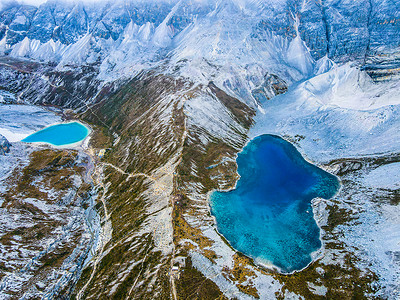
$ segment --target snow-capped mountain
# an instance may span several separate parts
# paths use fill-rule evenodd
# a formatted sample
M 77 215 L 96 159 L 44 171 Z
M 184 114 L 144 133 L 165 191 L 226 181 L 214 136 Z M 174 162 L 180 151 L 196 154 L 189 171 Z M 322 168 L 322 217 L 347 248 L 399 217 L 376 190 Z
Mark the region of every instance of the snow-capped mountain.
M 62 65 L 102 63 L 107 71 L 127 69 L 135 65 L 168 58 L 179 60 L 194 58 L 217 61 L 236 60 L 257 54 L 252 60 L 264 63 L 280 65 L 284 62 L 295 70 L 288 76 L 296 78 L 310 74 L 313 62 L 325 56 L 336 61 L 344 61 L 383 53 L 400 45 L 399 29 L 399 18 L 400 4 L 396 1 L 275 1 L 219 1 L 215 0 L 199 1 L 146 1 L 134 0 L 91 3 L 50 1 L 37 7 L 10 3 L 4 6 L 0 14 L 0 52 L 15 57 L 25 57 L 47 62 L 54 62 Z
M 98 45 L 111 41 L 112 49 L 102 49 L 106 53 L 116 49 L 129 38 L 148 48 L 177 47 L 177 42 L 173 39 L 181 33 L 193 36 L 194 32 L 205 30 L 204 19 L 221 32 L 218 43 L 229 43 L 229 39 L 222 34 L 231 32 L 230 40 L 238 38 L 231 27 L 241 21 L 243 31 L 250 31 L 251 35 L 261 40 L 266 39 L 268 34 L 285 38 L 290 42 L 299 35 L 310 50 L 312 57 L 316 60 L 326 55 L 331 58 L 346 59 L 382 52 L 385 48 L 389 49 L 399 45 L 399 3 L 395 1 L 305 1 L 233 1 L 202 0 L 182 1 L 173 0 L 151 1 L 134 0 L 130 1 L 106 1 L 95 3 L 67 2 L 51 0 L 37 7 L 12 3 L 3 5 L 0 18 L 0 37 L 2 41 L 2 51 L 10 53 L 18 43 L 24 51 L 13 52 L 15 56 L 33 57 L 34 53 L 45 51 L 39 46 L 58 43 L 66 47 L 89 40 Z M 44 60 L 56 60 L 60 57 L 48 55 Z M 53 54 L 59 54 L 64 52 L 53 47 Z M 98 52 L 94 45 L 90 52 Z
M 399 148 L 400 26 L 400 2 L 396 0 L 196 0 L 62 1 L 50 0 L 38 6 L 26 5 L 13 1 L 0 1 L 0 133 L 11 142 L 0 158 L 0 205 L 5 221 L 1 221 L 0 252 L 0 297 L 40 298 L 211 299 L 237 298 L 242 299 L 291 299 L 376 297 L 395 299 L 399 296 L 398 212 L 399 192 L 398 185 L 380 177 L 398 178 Z M 295 274 L 282 274 L 235 251 L 219 233 L 209 207 L 208 196 L 211 191 L 233 189 L 238 178 L 236 156 L 250 138 L 265 133 L 280 135 L 291 142 L 311 161 L 338 176 L 342 182 L 342 189 L 331 200 L 313 199 L 312 209 L 321 233 L 322 248 L 313 254 L 313 263 Z M 31 146 L 18 141 L 35 130 L 59 121 L 79 119 L 92 127 L 90 139 L 73 149 L 55 149 L 44 146 Z
M 369 63 L 369 58 L 388 54 L 400 45 L 400 25 L 399 18 L 400 4 L 396 1 L 250 1 L 194 1 L 144 1 L 135 0 L 92 3 L 49 1 L 37 7 L 10 3 L 4 6 L 0 14 L 0 53 L 19 58 L 26 58 L 57 64 L 59 69 L 73 65 L 95 65 L 99 67 L 98 79 L 112 81 L 122 77 L 129 78 L 147 68 L 165 62 L 171 66 L 167 72 L 180 75 L 192 80 L 206 82 L 212 80 L 235 95 L 245 99 L 249 103 L 257 104 L 250 91 L 263 84 L 263 76 L 267 73 L 273 73 L 288 82 L 294 82 L 321 72 L 320 67 L 328 58 L 337 62 L 357 59 L 362 64 Z

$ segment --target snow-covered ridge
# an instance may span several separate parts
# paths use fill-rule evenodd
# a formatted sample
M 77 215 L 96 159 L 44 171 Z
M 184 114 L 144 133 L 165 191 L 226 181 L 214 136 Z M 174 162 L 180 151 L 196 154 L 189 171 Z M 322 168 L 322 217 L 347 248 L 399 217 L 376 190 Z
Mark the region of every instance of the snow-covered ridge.
M 0 12 L 0 52 L 19 57 L 28 57 L 45 61 L 63 62 L 63 64 L 90 63 L 107 58 L 113 51 L 121 51 L 120 47 L 127 38 L 127 31 L 134 51 L 154 52 L 154 48 L 177 47 L 174 39 L 180 32 L 195 37 L 203 28 L 196 28 L 202 19 L 208 19 L 214 29 L 209 34 L 224 41 L 227 33 L 235 46 L 245 43 L 241 34 L 230 31 L 238 22 L 245 23 L 250 35 L 260 40 L 271 39 L 267 36 L 282 37 L 289 42 L 294 40 L 288 52 L 288 59 L 304 72 L 304 63 L 296 59 L 297 52 L 304 42 L 312 57 L 316 60 L 326 55 L 339 60 L 359 57 L 384 51 L 385 46 L 392 48 L 400 46 L 400 37 L 395 33 L 399 31 L 400 4 L 390 1 L 365 1 L 354 3 L 346 1 L 325 1 L 323 5 L 310 1 L 297 0 L 253 1 L 240 0 L 219 1 L 215 0 L 199 1 L 180 1 L 176 0 L 156 1 L 107 1 L 97 2 L 48 1 L 37 7 L 26 5 L 5 5 Z M 213 55 L 218 54 L 218 48 L 210 49 Z M 78 59 L 70 59 L 74 54 L 78 55 Z M 149 59 L 148 55 L 144 55 L 144 60 Z M 276 54 L 277 59 L 282 55 Z M 139 48 L 135 43 L 141 44 Z M 63 60 L 64 53 L 67 57 Z M 137 30 L 133 30 L 133 24 Z
M 400 28 L 400 4 L 390 2 L 368 1 L 363 5 L 346 1 L 327 1 L 322 5 L 313 1 L 287 0 L 263 1 L 230 0 L 226 1 L 209 0 L 201 1 L 130 1 L 76 2 L 49 1 L 39 6 L 15 5 L 4 7 L 0 14 L 0 54 L 52 63 L 60 70 L 73 66 L 90 65 L 96 66 L 99 70 L 98 79 L 107 82 L 122 78 L 131 78 L 142 71 L 156 66 L 162 68 L 164 73 L 187 78 L 194 82 L 205 84 L 212 81 L 231 95 L 238 98 L 255 107 L 260 107 L 260 100 L 253 96 L 252 91 L 262 87 L 268 74 L 274 74 L 289 84 L 329 71 L 334 62 L 358 59 L 361 65 L 367 58 L 376 54 L 396 51 L 400 44 L 400 36 L 392 33 Z

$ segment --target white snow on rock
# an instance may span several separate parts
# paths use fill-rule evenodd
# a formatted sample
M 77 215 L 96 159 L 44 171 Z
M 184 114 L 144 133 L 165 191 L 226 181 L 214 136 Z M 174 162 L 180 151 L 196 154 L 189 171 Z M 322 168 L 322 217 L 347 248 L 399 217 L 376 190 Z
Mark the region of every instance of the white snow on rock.
M 22 41 L 16 44 L 10 54 L 11 56 L 16 57 L 23 57 L 27 56 L 30 52 L 31 50 L 30 45 L 30 41 L 28 37 L 25 37 Z
M 258 104 L 251 94 L 252 90 L 262 85 L 265 74 L 270 73 L 275 74 L 284 79 L 289 83 L 306 78 L 313 69 L 313 62 L 306 48 L 300 38 L 290 44 L 287 39 L 270 34 L 266 34 L 262 39 L 254 37 L 252 29 L 262 17 L 254 14 L 250 17 L 245 10 L 232 12 L 235 7 L 222 6 L 217 8 L 206 18 L 196 20 L 174 38 L 174 49 L 170 52 L 171 58 L 171 66 L 180 66 L 178 74 L 193 81 L 207 84 L 211 78 L 217 87 L 221 88 L 229 94 L 250 104 L 256 108 Z M 296 57 L 301 59 L 288 60 L 290 53 L 296 52 Z
M 6 105 L 0 104 L 0 134 L 6 137 L 11 142 L 16 142 L 21 140 L 33 133 L 50 125 L 61 122 L 61 118 L 54 113 L 39 107 L 26 105 Z M 18 119 L 18 122 L 14 121 Z
M 59 56 L 61 56 L 66 46 L 64 45 L 59 41 L 55 42 L 52 38 L 49 41 L 43 44 L 42 44 L 31 54 L 33 58 L 38 60 L 45 61 L 57 61 Z
M 304 41 L 301 40 L 300 36 L 296 36 L 289 44 L 287 52 L 287 62 L 292 66 L 299 70 L 303 74 L 307 75 L 312 73 L 315 63 Z
M 211 96 L 204 96 L 202 95 L 197 97 L 192 98 L 185 103 L 185 110 L 188 120 L 188 126 L 196 126 L 199 128 L 207 128 L 210 135 L 228 140 L 236 135 L 231 127 L 231 120 L 230 113 L 225 106 L 224 106 L 215 98 Z M 237 125 L 236 130 L 245 131 Z
M 165 19 L 163 21 L 156 29 L 153 38 L 153 43 L 158 46 L 161 47 L 165 47 L 169 45 L 170 44 L 174 34 L 173 30 L 173 26 L 171 26 L 167 25 L 167 24 L 178 9 L 181 4 L 182 0 L 180 0 L 172 9 Z
M 369 110 L 391 105 L 395 105 L 400 104 L 400 98 L 398 91 L 400 88 L 400 80 L 393 81 L 374 83 L 370 77 L 364 72 L 355 67 L 353 68 L 350 63 L 339 67 L 337 66 L 331 67 L 329 71 L 318 76 L 312 78 L 305 82 L 302 87 L 305 94 L 312 99 L 324 105 L 335 106 L 342 108 L 361 110 Z M 326 65 L 321 68 L 326 69 Z M 325 61 L 325 64 L 330 63 Z
M 6 37 L 5 35 L 1 41 L 0 39 L 0 54 L 3 55 L 5 51 L 9 48 L 9 45 L 7 45 Z
M 138 31 L 138 35 L 139 41 L 148 41 L 153 33 L 154 31 L 154 24 L 149 22 L 147 22 L 141 26 L 140 27 Z
M 377 188 L 396 189 L 400 189 L 400 163 L 398 162 L 396 163 L 392 163 L 385 165 L 379 167 L 373 170 L 369 173 L 363 178 L 364 184 L 371 187 Z
M 314 75 L 320 75 L 327 72 L 337 65 L 330 59 L 326 56 L 324 56 L 316 62 L 314 69 Z
M 400 97 L 398 93 L 400 86 L 400 80 L 376 83 L 372 82 L 366 73 L 348 64 L 340 66 L 335 66 L 328 72 L 317 76 L 299 84 L 294 84 L 287 93 L 276 97 L 264 104 L 265 115 L 259 114 L 256 118 L 256 125 L 249 134 L 253 137 L 264 133 L 307 137 L 299 142 L 303 152 L 311 159 L 320 162 L 342 157 L 353 157 L 397 152 L 400 146 Z
M 90 54 L 90 51 L 94 42 L 92 39 L 92 34 L 87 34 L 85 35 L 75 43 L 67 47 L 64 52 L 62 58 L 60 62 L 60 66 L 71 64 L 78 64 L 76 65 L 82 64 L 86 62 Z M 88 61 L 89 63 L 94 61 Z
M 400 205 L 389 205 L 385 204 L 378 206 L 372 202 L 369 196 L 361 192 L 352 197 L 357 203 L 360 208 L 360 212 L 356 216 L 356 220 L 352 223 L 345 227 L 340 226 L 336 229 L 341 232 L 345 232 L 344 237 L 345 244 L 349 245 L 349 249 L 355 252 L 360 260 L 355 263 L 359 268 L 368 268 L 380 277 L 377 285 L 380 285 L 376 296 L 391 299 L 398 299 L 400 295 L 398 288 L 400 273 L 399 247 L 400 243 Z M 391 298 L 386 296 L 391 294 Z

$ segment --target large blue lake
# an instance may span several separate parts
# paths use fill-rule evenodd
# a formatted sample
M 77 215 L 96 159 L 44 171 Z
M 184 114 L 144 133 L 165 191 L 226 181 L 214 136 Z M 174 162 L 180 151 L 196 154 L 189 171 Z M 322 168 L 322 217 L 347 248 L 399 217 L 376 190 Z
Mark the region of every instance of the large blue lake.
M 219 232 L 224 236 L 235 249 L 266 264 L 272 264 L 280 268 L 281 272 L 290 272 L 304 268 L 312 261 L 311 253 L 320 248 L 319 229 L 313 217 L 311 202 L 313 198 L 318 197 L 329 199 L 338 191 L 340 184 L 338 178 L 306 161 L 292 144 L 276 136 L 268 135 L 262 135 L 249 142 L 237 158 L 238 172 L 241 177 L 235 189 L 228 192 L 214 192 L 210 197 L 211 212 L 215 216 Z
M 66 123 L 50 126 L 31 135 L 21 141 L 31 143 L 35 142 L 39 142 L 51 144 L 56 146 L 60 146 L 72 144 L 79 142 L 83 140 L 87 137 L 90 132 L 87 127 L 78 122 L 73 122 L 69 123 Z

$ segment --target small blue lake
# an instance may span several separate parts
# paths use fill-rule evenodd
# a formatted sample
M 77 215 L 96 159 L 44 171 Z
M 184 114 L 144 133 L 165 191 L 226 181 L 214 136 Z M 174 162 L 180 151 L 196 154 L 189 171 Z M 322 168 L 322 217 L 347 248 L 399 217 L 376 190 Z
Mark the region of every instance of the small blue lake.
M 71 123 L 66 123 L 50 126 L 31 135 L 21 141 L 29 143 L 39 142 L 51 144 L 56 146 L 60 146 L 67 145 L 79 142 L 85 139 L 91 131 L 87 127 L 78 122 L 69 122 Z
M 211 213 L 215 216 L 219 232 L 224 236 L 235 249 L 265 264 L 272 264 L 280 268 L 282 272 L 290 272 L 302 269 L 312 261 L 311 253 L 319 249 L 321 245 L 319 228 L 314 220 L 311 205 L 311 200 L 316 197 L 328 199 L 334 196 L 340 186 L 339 180 L 331 174 L 306 161 L 292 144 L 276 136 L 270 135 L 262 135 L 249 142 L 237 158 L 238 172 L 241 177 L 235 189 L 227 192 L 213 192 L 210 198 Z

